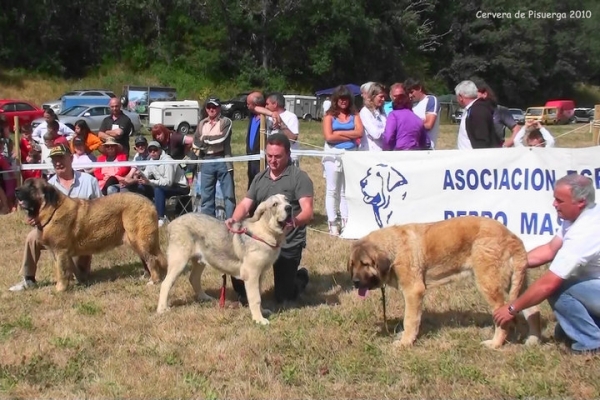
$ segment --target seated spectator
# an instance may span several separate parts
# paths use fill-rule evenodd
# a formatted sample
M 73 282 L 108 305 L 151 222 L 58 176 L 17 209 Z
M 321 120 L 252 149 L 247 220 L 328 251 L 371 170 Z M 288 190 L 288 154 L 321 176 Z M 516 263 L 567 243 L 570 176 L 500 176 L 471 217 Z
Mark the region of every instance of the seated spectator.
M 40 164 L 42 160 L 41 155 L 41 146 L 34 142 L 27 154 L 26 158 L 22 160 L 22 164 Z M 44 173 L 42 169 L 37 169 L 35 170 L 21 170 L 23 180 L 30 178 L 44 178 Z
M 107 166 L 108 167 L 95 168 L 94 173 L 95 177 L 98 179 L 100 188 L 103 194 L 107 195 L 120 192 L 121 188 L 120 184 L 128 173 L 131 167 Z M 117 142 L 114 138 L 108 137 L 105 143 L 97 149 L 102 153 L 98 158 L 96 162 L 120 162 L 127 161 L 128 158 L 123 149 L 122 145 Z
M 126 177 L 121 183 L 122 188 L 121 191 L 129 191 L 139 193 L 153 201 L 154 196 L 154 189 L 152 185 L 139 183 L 139 180 L 142 176 L 146 168 L 146 165 L 137 165 L 139 166 L 132 167 Z M 148 146 L 148 142 L 145 137 L 140 135 L 134 140 L 134 148 L 136 152 L 133 158 L 133 161 L 145 161 L 149 160 Z
M 4 144 L 3 149 L 1 153 L 11 165 L 15 165 L 14 143 L 11 136 L 10 126 L 3 115 L 0 115 L 0 140 L 3 140 Z
M 75 135 L 71 141 L 71 152 L 75 155 L 75 149 L 73 145 L 73 141 L 75 138 L 79 138 L 83 141 L 84 145 L 84 151 L 86 154 L 90 154 L 99 148 L 103 143 L 101 139 L 95 134 L 91 131 L 86 121 L 84 120 L 78 120 L 75 124 Z
M 388 115 L 382 141 L 382 146 L 383 150 L 426 150 L 431 149 L 431 141 L 424 126 L 424 121 L 412 111 L 412 102 L 402 86 L 402 92 L 396 96 L 393 101 L 393 111 Z
M 525 124 L 519 131 L 515 137 L 514 142 L 514 147 L 554 147 L 555 144 L 555 140 L 552 134 L 538 121 L 528 120 Z M 525 144 L 523 143 L 523 139 L 525 139 Z
M 3 189 L 2 178 L 1 174 L 0 177 L 0 215 L 4 215 L 9 213 L 10 209 L 8 205 L 8 200 L 5 193 Z
M 48 127 L 51 122 L 56 122 L 56 129 L 57 135 L 64 137 L 67 141 L 71 139 L 74 134 L 73 130 L 59 121 L 57 116 L 53 109 L 47 108 L 44 112 L 43 116 L 45 120 L 33 130 L 32 137 L 36 142 L 41 143 L 43 142 L 43 137 L 47 131 Z
M 24 125 L 21 129 L 21 136 L 19 146 L 19 153 L 21 164 L 39 164 L 41 161 L 41 146 L 32 139 L 32 131 L 30 125 Z M 42 178 L 42 169 L 38 170 L 22 170 L 21 173 L 23 180 L 30 178 Z
M 97 159 L 95 155 L 91 153 L 88 154 L 86 151 L 86 145 L 84 141 L 81 136 L 75 136 L 71 141 L 71 146 L 73 153 L 73 159 L 72 166 L 75 171 L 80 171 L 92 174 L 94 173 L 94 167 L 82 168 L 81 169 L 80 165 L 88 164 L 96 161 Z
M 172 159 L 177 160 L 196 159 L 197 157 L 190 151 L 193 144 L 193 135 L 185 135 L 177 131 L 172 131 L 162 124 L 157 124 L 152 127 L 151 133 L 154 140 L 160 143 L 162 150 L 168 154 Z M 198 164 L 181 164 L 186 173 L 187 184 L 191 186 L 193 181 L 193 177 L 197 170 Z
M 159 226 L 163 225 L 165 221 L 166 200 L 173 196 L 179 196 L 188 194 L 190 190 L 183 168 L 178 164 L 171 163 L 167 164 L 164 164 L 147 166 L 144 172 L 137 181 L 141 184 L 152 185 L 154 192 L 154 202 L 158 213 L 159 221 Z M 156 141 L 151 141 L 148 145 L 150 159 L 164 161 L 172 160 L 174 159 L 163 151 L 160 144 Z
M 15 173 L 9 159 L 4 154 L 4 152 L 6 145 L 5 139 L 0 139 L 0 183 L 6 199 L 3 203 L 2 207 L 8 208 L 11 212 L 16 210 L 15 194 L 16 184 L 17 183 Z

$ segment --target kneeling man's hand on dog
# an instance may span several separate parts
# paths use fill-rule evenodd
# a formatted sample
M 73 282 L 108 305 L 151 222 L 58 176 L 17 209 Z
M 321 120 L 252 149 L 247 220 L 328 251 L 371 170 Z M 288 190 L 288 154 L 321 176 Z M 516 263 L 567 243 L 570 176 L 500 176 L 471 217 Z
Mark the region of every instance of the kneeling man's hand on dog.
M 35 226 L 40 224 L 39 220 L 37 218 L 33 217 L 29 217 L 26 219 L 26 223 L 31 226 Z
M 510 305 L 505 305 L 494 311 L 493 316 L 495 323 L 500 326 L 504 326 L 506 324 L 510 322 L 514 319 L 514 315 L 511 314 L 508 309 Z
M 225 224 L 228 229 L 232 229 L 233 224 L 237 222 L 232 218 L 227 218 L 229 219 L 225 220 Z

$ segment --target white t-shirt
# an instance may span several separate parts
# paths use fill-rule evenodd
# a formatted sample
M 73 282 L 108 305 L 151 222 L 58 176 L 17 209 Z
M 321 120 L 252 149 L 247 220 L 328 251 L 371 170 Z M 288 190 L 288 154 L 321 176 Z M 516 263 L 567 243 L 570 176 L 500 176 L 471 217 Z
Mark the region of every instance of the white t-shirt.
M 600 206 L 596 204 L 593 208 L 585 209 L 574 222 L 564 221 L 556 236 L 562 239 L 562 245 L 548 269 L 563 279 L 574 277 L 582 280 L 591 279 L 600 279 Z
M 323 103 L 323 115 L 325 115 L 331 106 L 331 101 L 329 100 L 325 100 Z
M 85 154 L 81 155 L 73 154 L 73 159 L 72 166 L 74 170 L 94 169 L 89 167 L 88 168 L 84 168 L 78 167 L 81 165 L 91 163 L 96 161 L 96 157 L 92 154 Z
M 288 128 L 291 132 L 297 135 L 299 134 L 299 121 L 297 116 L 293 113 L 287 110 L 279 114 L 282 121 Z M 267 127 L 266 131 L 267 135 L 275 134 L 281 131 L 278 129 L 273 129 L 273 121 L 272 117 L 267 117 Z M 291 149 L 299 149 L 299 144 L 295 141 L 291 141 Z M 292 159 L 297 159 L 297 156 L 292 156 Z
M 431 95 L 427 95 L 413 107 L 413 112 L 418 116 L 424 120 L 427 114 L 432 114 L 436 115 L 436 119 L 432 128 L 427 131 L 431 140 L 433 148 L 435 148 L 439 134 L 440 119 L 439 116 L 440 109 L 441 107 L 438 100 L 435 96 Z
M 472 149 L 472 145 L 466 131 L 466 119 L 468 115 L 468 111 L 473 104 L 477 100 L 474 100 L 464 108 L 464 109 L 459 127 L 458 134 L 457 143 L 457 147 L 459 150 Z
M 364 107 L 360 110 L 359 115 L 364 127 L 363 135 L 360 144 L 360 151 L 382 151 L 382 138 L 385 129 L 387 118 L 385 114 L 381 113 L 376 109 L 372 113 L 368 108 Z
M 48 122 L 44 121 L 34 129 L 32 133 L 32 139 L 41 144 L 43 144 L 44 140 L 43 138 L 47 130 L 47 123 Z M 61 122 L 59 120 L 59 125 L 58 134 L 66 137 L 69 141 L 73 138 L 75 134 L 73 130 Z
M 545 147 L 554 147 L 555 143 L 555 140 L 553 136 L 545 127 L 541 127 L 540 132 L 545 142 Z M 514 140 L 514 147 L 523 147 L 527 146 L 523 143 L 523 140 L 526 135 L 527 130 L 524 125 L 519 131 L 516 136 Z

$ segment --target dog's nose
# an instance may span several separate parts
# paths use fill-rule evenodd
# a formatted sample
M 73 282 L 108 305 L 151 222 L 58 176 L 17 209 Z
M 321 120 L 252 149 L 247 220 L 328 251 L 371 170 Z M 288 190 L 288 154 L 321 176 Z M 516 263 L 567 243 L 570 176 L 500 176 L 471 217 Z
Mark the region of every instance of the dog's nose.
M 354 279 L 353 282 L 353 284 L 355 288 L 359 288 L 360 284 L 360 281 L 358 279 Z
M 291 213 L 292 211 L 292 206 L 290 205 L 286 205 L 285 208 L 286 213 Z

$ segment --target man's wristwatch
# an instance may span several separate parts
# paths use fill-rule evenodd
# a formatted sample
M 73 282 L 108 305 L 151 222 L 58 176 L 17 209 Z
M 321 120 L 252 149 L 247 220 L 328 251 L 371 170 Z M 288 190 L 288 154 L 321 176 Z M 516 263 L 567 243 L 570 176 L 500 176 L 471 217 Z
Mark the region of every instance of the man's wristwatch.
M 509 314 L 513 316 L 514 316 L 518 313 L 517 312 L 514 307 L 515 306 L 511 304 L 510 306 L 509 304 L 508 310 Z

